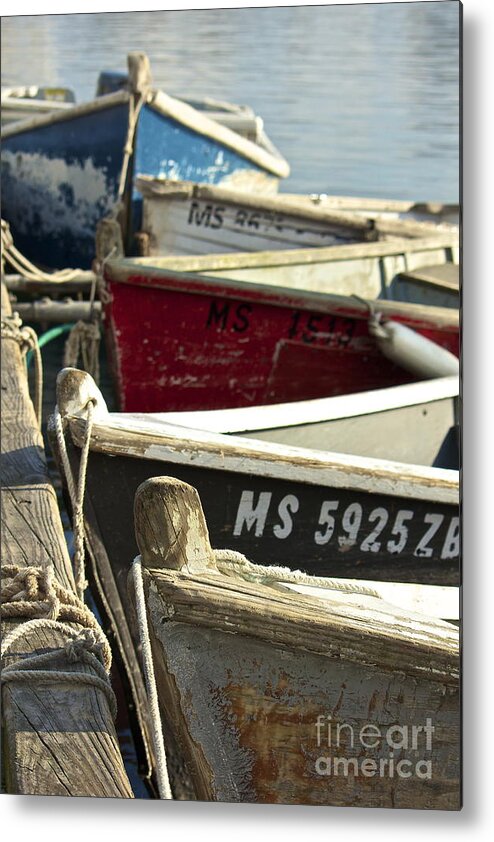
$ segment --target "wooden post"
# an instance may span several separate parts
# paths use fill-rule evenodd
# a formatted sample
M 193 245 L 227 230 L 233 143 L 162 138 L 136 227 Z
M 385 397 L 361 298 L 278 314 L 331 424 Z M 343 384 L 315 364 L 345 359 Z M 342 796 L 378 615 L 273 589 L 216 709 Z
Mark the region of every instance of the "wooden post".
M 5 727 L 4 753 L 7 792 L 20 794 L 125 797 L 134 797 L 125 770 L 106 694 L 91 683 L 74 683 L 62 678 L 45 683 L 32 678 L 29 682 L 13 681 L 2 685 L 3 716 Z M 17 341 L 2 336 L 1 404 L 2 418 L 2 513 L 1 530 L 3 563 L 20 566 L 52 567 L 57 583 L 72 591 L 76 591 L 55 492 L 48 476 L 42 437 L 29 396 L 25 366 Z M 61 629 L 40 626 L 14 643 L 4 662 L 4 667 L 38 653 L 62 649 L 67 641 Z M 87 673 L 89 680 L 94 673 L 92 667 L 81 662 L 72 663 L 62 657 L 52 667 L 57 671 Z M 2 619 L 3 638 L 28 618 Z M 7 292 L 2 283 L 2 320 L 11 315 Z
M 112 258 L 118 258 L 124 256 L 124 250 L 121 225 L 115 219 L 105 218 L 98 223 L 96 230 L 96 243 L 95 247 L 97 260 L 102 261 L 112 254 Z
M 152 85 L 152 79 L 149 58 L 145 53 L 135 51 L 128 54 L 127 59 L 128 66 L 129 84 L 131 91 L 135 94 L 144 93 L 150 89 Z
M 135 495 L 134 514 L 136 536 L 143 566 L 147 568 L 178 570 L 186 568 L 188 573 L 205 572 L 215 569 L 214 555 L 210 544 L 208 531 L 198 493 L 195 488 L 180 480 L 169 477 L 154 477 L 139 485 Z

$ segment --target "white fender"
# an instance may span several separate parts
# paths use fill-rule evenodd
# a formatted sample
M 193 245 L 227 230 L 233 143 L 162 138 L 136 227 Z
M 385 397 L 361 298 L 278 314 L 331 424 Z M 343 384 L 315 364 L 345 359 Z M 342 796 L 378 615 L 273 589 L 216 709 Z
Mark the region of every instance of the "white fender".
M 379 314 L 369 317 L 369 332 L 375 339 L 378 346 L 383 354 L 397 364 L 410 372 L 423 378 L 433 378 L 459 374 L 459 360 L 455 355 L 405 325 L 392 321 L 381 322 Z

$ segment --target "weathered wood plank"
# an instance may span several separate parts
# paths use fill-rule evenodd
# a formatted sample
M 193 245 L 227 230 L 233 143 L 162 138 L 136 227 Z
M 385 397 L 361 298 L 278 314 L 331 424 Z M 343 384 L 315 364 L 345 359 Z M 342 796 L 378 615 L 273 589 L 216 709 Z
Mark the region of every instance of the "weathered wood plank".
M 7 790 L 11 793 L 121 797 L 133 797 L 122 759 L 106 693 L 90 682 L 95 675 L 93 666 L 82 661 L 71 662 L 63 654 L 50 668 L 65 673 L 74 672 L 89 676 L 78 684 L 62 676 L 47 683 L 31 677 L 29 681 L 7 681 L 2 688 Z M 1 404 L 2 416 L 2 517 L 1 530 L 3 563 L 21 567 L 38 566 L 44 569 L 52 565 L 56 580 L 65 588 L 74 591 L 74 582 L 55 493 L 48 476 L 41 434 L 29 396 L 25 368 L 17 342 L 2 336 Z M 33 655 L 62 650 L 67 642 L 67 635 L 60 627 L 50 628 L 39 625 L 15 640 L 4 661 L 4 668 Z M 19 620 L 5 619 L 1 623 L 4 638 L 28 617 Z M 7 292 L 2 283 L 2 318 L 11 315 Z M 81 626 L 73 624 L 74 631 L 81 630 Z

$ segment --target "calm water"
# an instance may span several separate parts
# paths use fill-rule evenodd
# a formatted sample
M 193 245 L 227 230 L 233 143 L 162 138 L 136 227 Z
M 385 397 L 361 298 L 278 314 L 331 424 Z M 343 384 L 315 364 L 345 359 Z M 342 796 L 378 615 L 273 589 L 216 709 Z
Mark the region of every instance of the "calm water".
M 451 202 L 458 201 L 459 133 L 459 3 L 454 0 L 435 2 L 341 6 L 118 13 L 7 18 L 2 21 L 2 84 L 59 84 L 74 88 L 79 102 L 93 97 L 99 69 L 125 69 L 127 51 L 144 50 L 150 56 L 155 84 L 171 94 L 208 95 L 251 105 L 263 118 L 269 135 L 292 165 L 292 174 L 283 189 Z

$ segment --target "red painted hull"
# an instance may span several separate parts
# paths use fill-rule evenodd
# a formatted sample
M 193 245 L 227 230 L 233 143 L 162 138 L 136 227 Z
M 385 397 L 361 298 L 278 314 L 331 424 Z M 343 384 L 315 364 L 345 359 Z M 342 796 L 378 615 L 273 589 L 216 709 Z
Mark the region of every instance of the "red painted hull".
M 368 332 L 366 306 L 351 298 L 270 287 L 165 270 L 144 269 L 134 264 L 132 272 L 121 273 L 117 264 L 107 264 L 104 274 L 110 299 L 104 308 L 110 357 L 117 386 L 120 410 L 132 412 L 174 411 L 248 406 L 336 395 L 401 384 L 417 379 L 385 358 Z M 378 302 L 385 315 L 411 327 L 459 356 L 459 337 L 457 313 L 391 302 Z

